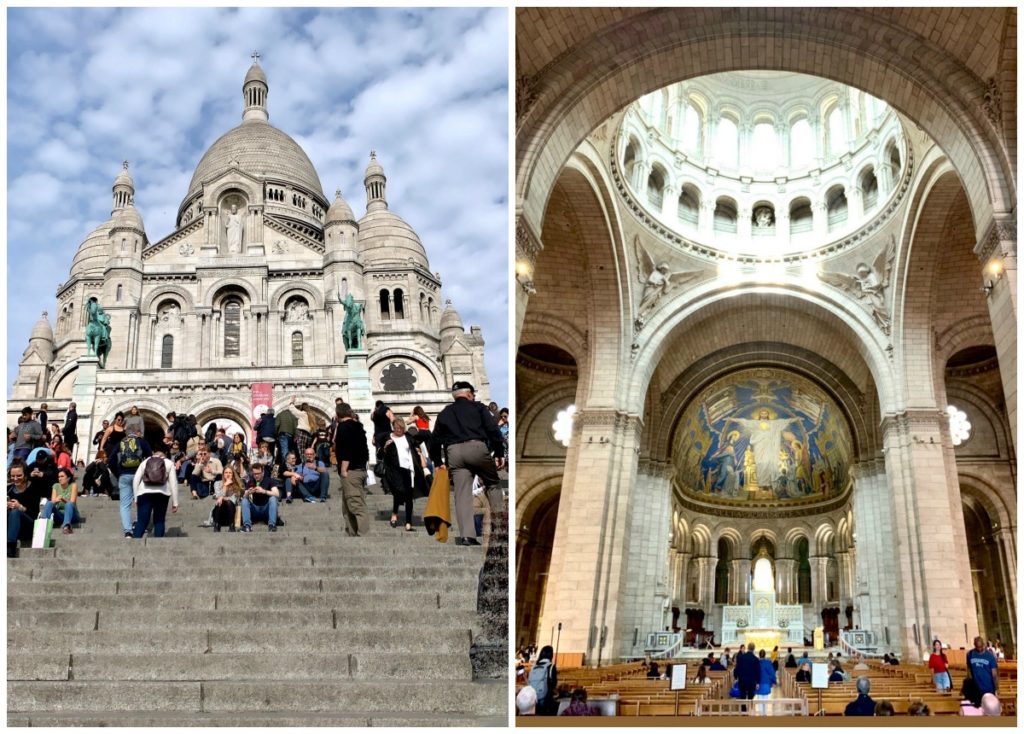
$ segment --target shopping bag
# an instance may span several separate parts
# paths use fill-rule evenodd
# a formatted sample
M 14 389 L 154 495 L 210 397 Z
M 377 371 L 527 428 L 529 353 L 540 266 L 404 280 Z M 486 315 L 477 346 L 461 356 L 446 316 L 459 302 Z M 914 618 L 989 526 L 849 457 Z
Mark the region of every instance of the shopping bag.
M 51 537 L 53 525 L 53 517 L 44 519 L 40 518 L 36 519 L 33 527 L 32 548 L 47 548 L 52 547 L 52 542 Z
M 451 524 L 450 495 L 450 487 L 447 467 L 441 466 L 436 468 L 426 507 L 424 513 L 424 524 L 428 534 L 432 535 L 436 533 L 438 542 L 446 543 L 448 539 L 448 529 Z
M 374 486 L 377 482 L 374 472 L 371 468 L 367 472 L 365 486 L 368 487 Z

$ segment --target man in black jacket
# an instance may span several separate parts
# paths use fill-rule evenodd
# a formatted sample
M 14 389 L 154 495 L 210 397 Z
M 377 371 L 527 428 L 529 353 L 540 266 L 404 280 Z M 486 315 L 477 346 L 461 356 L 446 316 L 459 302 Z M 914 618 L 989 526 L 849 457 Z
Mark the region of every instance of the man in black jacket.
M 77 417 L 76 402 L 71 402 L 67 411 L 62 429 L 62 433 L 63 441 L 69 452 L 76 458 L 76 447 L 78 443 L 77 430 Z
M 738 654 L 735 661 L 734 676 L 739 684 L 739 698 L 751 700 L 755 694 L 760 678 L 760 663 L 754 652 L 755 647 L 754 643 L 749 643 L 746 650 Z
M 343 402 L 336 406 L 337 425 L 334 436 L 335 453 L 342 484 L 343 510 L 347 525 L 347 534 L 357 536 L 365 536 L 369 529 L 369 515 L 365 499 L 365 488 L 369 455 L 366 433 L 364 428 L 355 418 L 354 410 L 347 404 Z
M 446 463 L 451 471 L 455 492 L 455 510 L 460 534 L 455 543 L 459 545 L 478 545 L 474 520 L 472 489 L 474 477 L 479 477 L 484 486 L 493 513 L 501 512 L 503 505 L 500 482 L 497 472 L 505 466 L 502 434 L 489 410 L 481 403 L 475 401 L 475 389 L 469 382 L 459 381 L 452 385 L 454 402 L 442 410 L 435 423 L 432 445 L 432 458 L 435 464 Z

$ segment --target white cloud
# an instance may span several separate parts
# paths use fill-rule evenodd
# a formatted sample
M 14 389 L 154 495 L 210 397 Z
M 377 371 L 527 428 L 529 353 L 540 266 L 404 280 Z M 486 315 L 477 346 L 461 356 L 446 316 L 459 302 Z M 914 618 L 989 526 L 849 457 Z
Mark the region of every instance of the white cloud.
M 241 84 L 253 48 L 259 49 L 270 86 L 268 104 L 272 123 L 296 138 L 313 161 L 330 200 L 339 186 L 358 217 L 365 209 L 362 175 L 370 148 L 376 148 L 387 172 L 389 204 L 421 234 L 433 269 L 443 273 L 445 297 L 453 299 L 466 324 L 481 323 L 488 346 L 487 365 L 497 401 L 508 402 L 506 272 L 507 264 L 507 11 L 503 9 L 118 9 L 10 9 L 8 55 L 9 300 L 27 309 L 8 308 L 9 385 L 38 311 L 53 310 L 54 285 L 65 278 L 78 243 L 110 214 L 110 186 L 123 158 L 131 160 L 137 203 L 153 242 L 171 233 L 178 207 L 200 156 L 217 137 L 241 122 Z M 40 257 L 13 256 L 34 249 Z

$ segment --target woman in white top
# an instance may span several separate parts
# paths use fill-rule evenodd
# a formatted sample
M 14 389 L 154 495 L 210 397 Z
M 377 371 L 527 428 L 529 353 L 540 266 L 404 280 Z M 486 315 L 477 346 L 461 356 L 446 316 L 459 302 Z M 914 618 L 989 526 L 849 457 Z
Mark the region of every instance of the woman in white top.
M 382 450 L 382 456 L 385 467 L 387 484 L 393 494 L 393 511 L 390 523 L 392 527 L 397 527 L 399 506 L 404 503 L 405 513 L 405 530 L 412 532 L 412 510 L 415 497 L 426 496 L 426 483 L 423 475 L 422 460 L 419 447 L 406 434 L 406 425 L 404 419 L 396 418 L 392 421 L 393 431 Z
M 178 488 L 174 463 L 164 455 L 162 451 L 156 449 L 152 457 L 142 461 L 135 474 L 133 481 L 134 499 L 137 511 L 137 521 L 134 528 L 134 538 L 139 539 L 143 537 L 152 517 L 154 538 L 164 537 L 167 505 L 170 499 L 173 514 L 178 511 Z M 160 476 L 158 461 L 163 462 L 164 468 L 163 477 Z M 148 480 L 155 480 L 163 478 L 163 483 Z

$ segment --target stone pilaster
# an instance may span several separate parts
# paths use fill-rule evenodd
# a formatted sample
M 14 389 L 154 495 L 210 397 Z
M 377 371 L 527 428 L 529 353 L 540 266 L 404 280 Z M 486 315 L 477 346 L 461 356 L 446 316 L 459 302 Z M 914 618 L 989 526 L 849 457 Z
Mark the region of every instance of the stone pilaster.
M 670 481 L 673 471 L 671 464 L 644 459 L 639 462 L 631 507 L 631 521 L 628 542 L 628 572 L 624 581 L 624 593 L 620 601 L 623 607 L 619 649 L 612 651 L 619 657 L 643 654 L 643 641 L 648 633 L 662 630 L 668 599 L 668 589 L 665 584 L 671 515 L 671 492 Z
M 960 639 L 966 623 L 969 630 L 978 629 L 958 486 L 950 479 L 944 447 L 949 441 L 945 413 L 937 409 L 910 411 L 888 416 L 882 422 L 886 459 L 886 470 L 891 494 L 892 536 L 879 547 L 892 549 L 896 557 L 895 577 L 902 600 L 898 634 L 905 655 L 918 656 L 928 648 L 927 634 L 945 639 Z
M 627 599 L 633 503 L 637 498 L 637 451 L 639 446 L 641 422 L 638 416 L 613 410 L 583 408 L 577 414 L 566 462 L 544 608 L 540 630 L 562 623 L 561 651 L 585 653 L 587 665 L 609 660 L 632 644 L 633 620 Z M 667 551 L 667 531 L 664 544 Z
M 776 577 L 776 584 L 778 596 L 778 603 L 783 604 L 793 604 L 797 603 L 796 585 L 797 564 L 796 560 L 787 558 L 777 558 L 775 561 Z
M 532 227 L 523 216 L 517 216 L 516 225 L 516 259 L 515 263 L 516 277 L 519 287 L 516 291 L 516 345 L 518 345 L 530 295 L 535 293 L 533 277 L 536 260 L 543 247 L 540 238 L 534 231 Z
M 1016 378 L 1017 334 L 1016 281 L 1016 221 L 1012 214 L 995 218 L 973 250 L 983 265 L 982 279 L 985 286 L 992 285 L 987 299 L 1002 383 L 1009 425 L 1016 447 L 1016 398 L 1017 382 Z
M 897 595 L 896 574 L 896 555 L 893 551 L 894 535 L 891 506 L 892 500 L 885 474 L 885 462 L 881 460 L 861 461 L 851 469 L 855 484 L 853 492 L 853 506 L 855 534 L 855 576 L 853 602 L 855 609 L 855 617 L 862 628 L 874 632 L 884 646 L 888 627 L 891 641 L 896 642 L 895 635 L 902 609 L 902 597 Z

